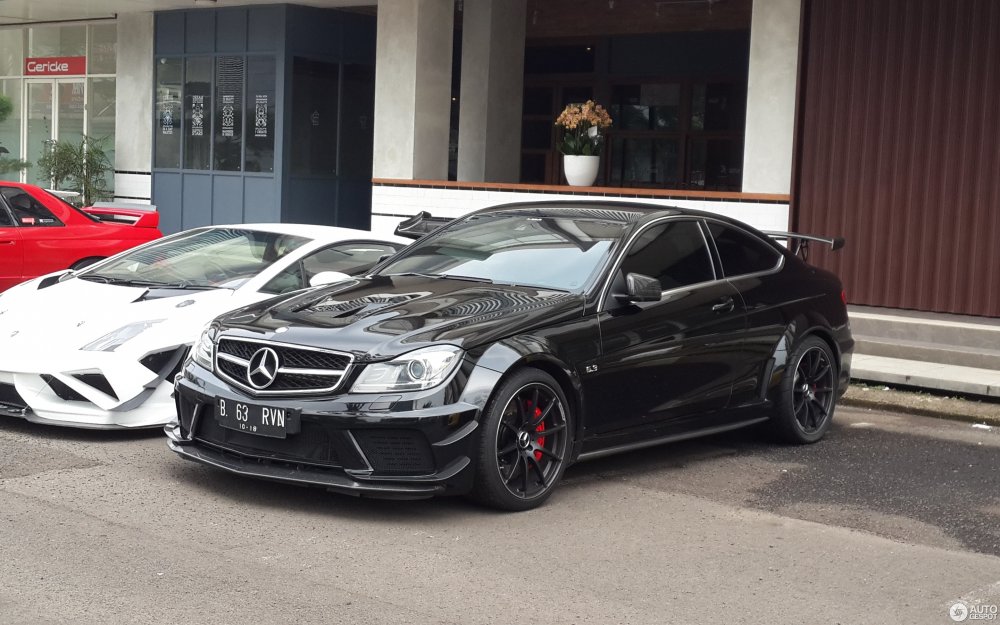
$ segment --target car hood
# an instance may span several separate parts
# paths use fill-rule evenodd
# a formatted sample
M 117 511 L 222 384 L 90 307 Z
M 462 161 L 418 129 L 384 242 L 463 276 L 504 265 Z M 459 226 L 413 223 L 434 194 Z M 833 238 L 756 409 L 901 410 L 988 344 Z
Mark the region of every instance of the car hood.
M 218 289 L 201 291 L 153 289 L 97 283 L 72 278 L 38 289 L 47 276 L 18 286 L 5 293 L 0 299 L 0 357 L 26 358 L 45 354 L 47 350 L 60 351 L 77 349 L 118 329 L 136 322 L 158 321 L 147 329 L 115 350 L 145 353 L 156 347 L 168 347 L 192 343 L 201 328 L 217 315 L 248 302 L 231 289 Z
M 583 296 L 576 294 L 531 287 L 486 284 L 459 279 L 394 276 L 355 280 L 307 292 L 291 298 L 244 308 L 221 317 L 222 328 L 239 335 L 350 352 L 360 361 L 383 360 L 431 344 L 452 344 L 466 349 L 566 319 L 581 317 L 583 309 Z

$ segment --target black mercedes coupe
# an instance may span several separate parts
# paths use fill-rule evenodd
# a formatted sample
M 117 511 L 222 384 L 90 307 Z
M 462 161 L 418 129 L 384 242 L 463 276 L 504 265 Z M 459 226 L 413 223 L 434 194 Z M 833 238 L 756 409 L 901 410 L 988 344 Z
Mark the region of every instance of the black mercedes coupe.
M 577 461 L 766 422 L 781 440 L 798 444 L 818 442 L 830 426 L 837 400 L 847 388 L 853 343 L 840 279 L 801 260 L 810 241 L 840 246 L 843 242 L 784 233 L 763 234 L 736 220 L 690 210 L 611 202 L 545 202 L 501 206 L 475 212 L 440 228 L 374 268 L 368 276 L 265 301 L 219 317 L 203 332 L 176 383 L 177 420 L 165 426 L 170 448 L 183 457 L 240 474 L 364 496 L 414 498 L 465 493 L 484 504 L 506 510 L 533 509 L 550 496 L 568 466 Z

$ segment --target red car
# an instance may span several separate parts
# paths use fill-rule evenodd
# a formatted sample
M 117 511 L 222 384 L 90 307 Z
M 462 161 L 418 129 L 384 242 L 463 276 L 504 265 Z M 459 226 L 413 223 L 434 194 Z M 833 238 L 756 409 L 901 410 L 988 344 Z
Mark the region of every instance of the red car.
M 159 214 L 154 211 L 123 208 L 93 208 L 78 209 L 45 190 L 33 185 L 0 181 L 0 292 L 20 282 L 61 269 L 79 268 L 127 249 L 162 236 L 158 228 Z

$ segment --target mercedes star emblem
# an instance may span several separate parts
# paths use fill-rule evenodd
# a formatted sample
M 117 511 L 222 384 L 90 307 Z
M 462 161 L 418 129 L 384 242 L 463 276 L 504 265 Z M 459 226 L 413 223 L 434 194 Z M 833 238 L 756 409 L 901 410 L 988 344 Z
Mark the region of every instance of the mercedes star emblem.
M 258 390 L 265 389 L 273 383 L 278 373 L 279 363 L 278 355 L 274 349 L 267 347 L 257 350 L 250 359 L 247 366 L 247 378 L 251 386 Z

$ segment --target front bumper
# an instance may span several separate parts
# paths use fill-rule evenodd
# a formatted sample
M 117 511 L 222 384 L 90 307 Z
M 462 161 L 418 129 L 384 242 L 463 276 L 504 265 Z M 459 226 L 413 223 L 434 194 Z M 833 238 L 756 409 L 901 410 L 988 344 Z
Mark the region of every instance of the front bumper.
M 451 385 L 427 392 L 389 396 L 349 395 L 316 398 L 300 397 L 251 398 L 239 392 L 208 371 L 192 363 L 174 385 L 178 419 L 164 426 L 169 448 L 183 458 L 245 476 L 293 484 L 315 486 L 350 495 L 400 499 L 419 499 L 441 494 L 460 494 L 472 489 L 472 459 L 477 440 L 479 407 L 455 399 L 459 395 Z M 289 432 L 285 438 L 272 438 L 221 427 L 215 413 L 216 399 L 220 398 L 300 411 L 300 432 Z
M 74 353 L 69 357 L 55 353 L 44 363 L 38 363 L 39 357 L 34 357 L 35 366 L 17 365 L 15 355 L 7 354 L 0 366 L 0 415 L 19 417 L 35 423 L 93 429 L 133 429 L 157 427 L 167 422 L 174 413 L 172 386 L 168 379 L 180 363 L 187 350 L 183 347 L 163 350 L 166 355 L 162 360 L 162 371 L 152 371 L 137 361 L 102 353 L 88 360 Z

